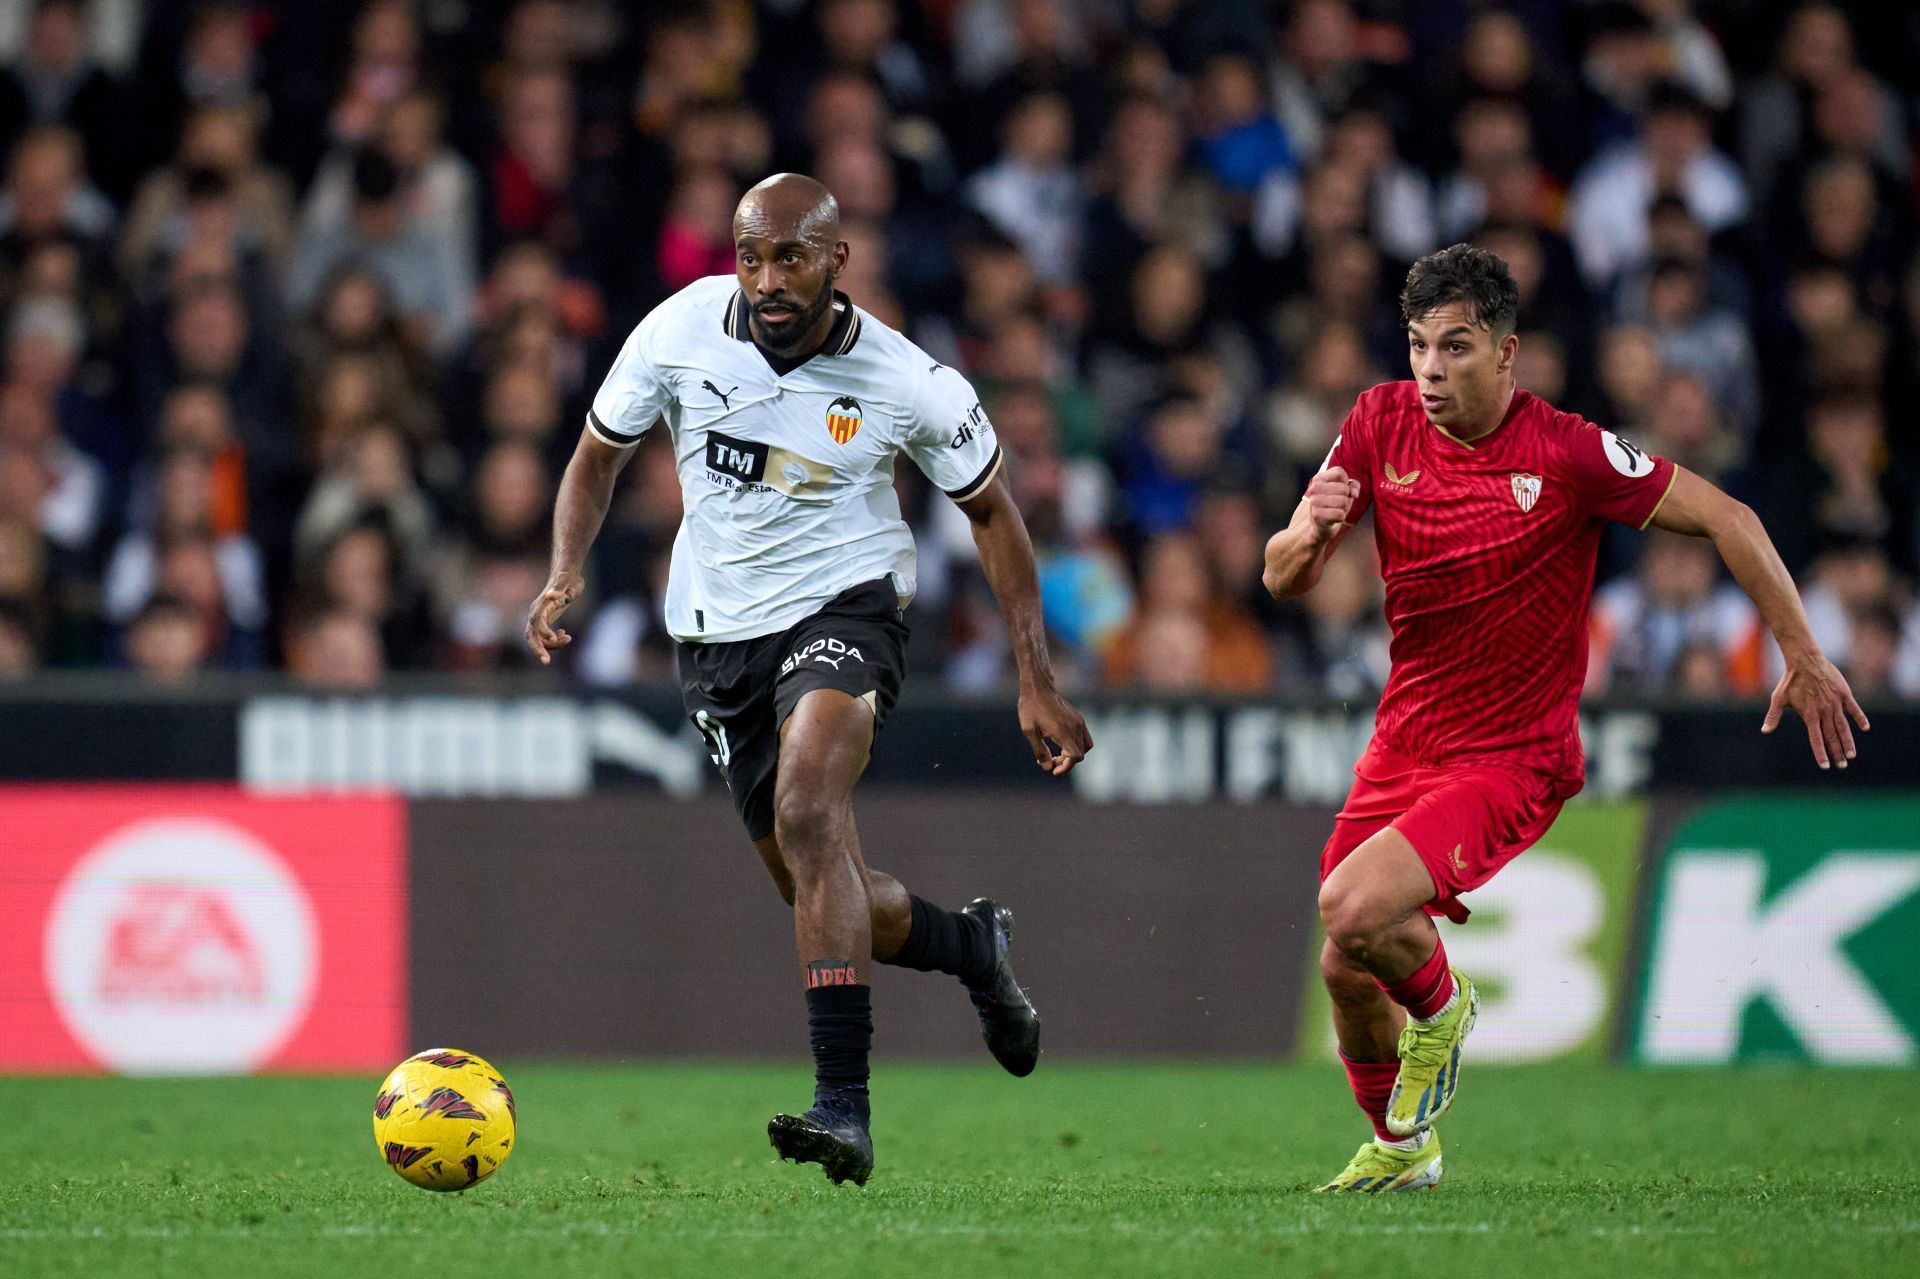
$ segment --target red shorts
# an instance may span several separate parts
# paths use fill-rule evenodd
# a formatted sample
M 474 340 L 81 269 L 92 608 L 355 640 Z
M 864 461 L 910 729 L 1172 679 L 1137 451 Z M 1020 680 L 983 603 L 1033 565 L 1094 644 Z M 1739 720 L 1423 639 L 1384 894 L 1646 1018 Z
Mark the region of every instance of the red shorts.
M 1426 909 L 1463 923 L 1469 913 L 1456 897 L 1487 882 L 1501 867 L 1545 836 L 1567 795 L 1547 776 L 1521 766 L 1482 762 L 1450 767 L 1427 767 L 1375 738 L 1355 767 L 1356 779 L 1321 857 L 1321 880 L 1368 838 L 1389 825 L 1405 836 L 1429 871 L 1439 890 Z

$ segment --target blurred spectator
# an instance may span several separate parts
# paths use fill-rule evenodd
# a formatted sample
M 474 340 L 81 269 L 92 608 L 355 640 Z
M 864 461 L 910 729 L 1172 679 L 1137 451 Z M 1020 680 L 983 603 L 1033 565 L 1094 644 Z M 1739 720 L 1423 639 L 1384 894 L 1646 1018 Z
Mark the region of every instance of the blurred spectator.
M 1659 63 L 1715 112 L 1725 111 L 1732 103 L 1734 87 L 1731 71 L 1717 39 L 1693 12 L 1693 0 L 1640 0 L 1640 8 L 1650 21 Z
M 415 572 L 424 569 L 435 533 L 433 510 L 414 477 L 405 441 L 394 427 L 376 420 L 361 429 L 342 451 L 338 464 L 323 472 L 295 525 L 295 555 L 304 560 L 313 558 L 350 528 L 376 518 L 395 547 L 400 564 Z
M 374 623 L 345 609 L 337 609 L 318 614 L 297 625 L 287 639 L 287 670 L 295 680 L 336 689 L 366 689 L 377 685 L 387 669 L 379 633 Z
M 203 107 L 188 118 L 173 163 L 150 172 L 139 185 L 121 235 L 117 260 L 124 275 L 140 280 L 180 250 L 193 237 L 192 210 L 198 191 L 200 200 L 218 190 L 232 205 L 234 243 L 243 251 L 257 252 L 276 274 L 284 265 L 293 243 L 292 195 L 286 178 L 261 162 L 257 154 L 257 111 L 249 105 L 224 103 Z
M 1081 158 L 1093 152 L 1095 129 L 1103 115 L 1103 96 L 1099 73 L 1092 64 L 1087 31 L 1070 0 L 1009 0 L 1002 4 L 975 4 L 958 25 L 956 54 L 962 76 L 970 81 L 969 116 L 983 136 L 992 136 L 1008 107 L 1035 93 L 1057 94 L 1068 108 L 1073 127 L 1074 153 Z M 996 32 L 986 28 L 996 15 L 1002 24 Z M 998 46 L 984 51 L 979 45 L 987 39 Z
M 1263 99 L 1259 72 L 1251 55 L 1241 52 L 1220 52 L 1210 59 L 1198 84 L 1198 134 L 1201 159 L 1230 199 L 1248 197 L 1274 176 L 1293 172 L 1298 162 L 1285 129 Z
M 1648 451 L 1664 457 L 1725 487 L 1742 453 L 1738 436 L 1727 429 L 1706 382 L 1696 374 L 1676 371 L 1662 377 L 1637 440 Z
M 967 190 L 971 203 L 1020 246 L 1036 276 L 1044 283 L 1067 284 L 1077 275 L 1083 194 L 1078 176 L 1071 165 L 1071 117 L 1065 100 L 1056 94 L 1036 93 L 1021 101 L 1007 117 L 1001 156 L 972 179 Z
M 1648 259 L 1639 266 L 1622 273 L 1612 293 L 1612 309 L 1616 319 L 1637 323 L 1646 322 L 1653 273 L 1660 262 L 1677 261 L 1694 265 L 1704 272 L 1707 305 L 1731 311 L 1744 321 L 1753 311 L 1752 287 L 1741 267 L 1726 253 L 1716 249 L 1705 226 L 1695 217 L 1683 198 L 1666 194 L 1656 197 L 1648 213 Z
M 1380 606 L 1377 564 L 1370 535 L 1357 531 L 1346 538 L 1340 553 L 1329 558 L 1314 589 L 1287 609 L 1280 651 L 1280 670 L 1288 685 L 1316 689 L 1341 698 L 1367 699 L 1384 687 L 1389 667 L 1389 639 Z
M 103 612 L 109 623 L 126 624 L 157 594 L 174 593 L 218 616 L 217 627 L 235 632 L 230 658 L 241 664 L 253 664 L 260 656 L 258 640 L 268 621 L 264 560 L 260 549 L 246 533 L 215 531 L 214 466 L 209 456 L 186 446 L 169 452 L 158 469 L 151 525 L 129 531 L 119 540 L 107 564 L 103 582 Z
M 1529 160 L 1534 150 L 1534 129 L 1521 105 L 1500 97 L 1482 97 L 1469 102 L 1455 117 L 1453 127 L 1455 166 L 1443 177 L 1435 197 L 1439 236 L 1444 241 L 1457 241 L 1489 219 L 1489 189 L 1506 169 Z
M 1236 604 L 1214 595 L 1200 545 L 1189 533 L 1163 533 L 1150 540 L 1143 555 L 1139 610 L 1107 647 L 1103 665 L 1107 682 L 1161 691 L 1260 692 L 1272 681 L 1272 659 L 1260 630 Z
M 1313 158 L 1320 149 L 1325 121 L 1367 83 L 1370 71 L 1362 56 L 1355 15 L 1349 0 L 1302 0 L 1282 11 L 1287 19 L 1278 36 L 1270 69 L 1273 112 L 1284 131 L 1291 154 L 1303 158 Z
M 1547 57 L 1535 55 L 1532 35 L 1518 14 L 1505 9 L 1485 9 L 1475 14 L 1467 27 L 1461 47 L 1457 74 L 1441 59 L 1432 61 L 1437 78 L 1432 100 L 1471 102 L 1465 114 L 1497 105 L 1512 108 L 1533 138 L 1538 138 L 1543 160 L 1562 182 L 1570 178 L 1581 152 L 1578 134 L 1564 125 L 1578 116 L 1574 93 Z M 1455 238 L 1484 214 L 1477 209 L 1447 234 Z M 1509 133 L 1522 141 L 1513 151 L 1522 154 L 1533 149 L 1526 133 Z
M 1645 327 L 1622 325 L 1607 329 L 1601 336 L 1597 356 L 1599 385 L 1597 418 L 1608 430 L 1636 436 L 1653 418 L 1662 372 L 1658 343 Z
M 524 664 L 529 659 L 518 639 L 526 605 L 545 583 L 553 485 L 537 450 L 525 441 L 509 440 L 492 445 L 481 461 L 474 480 L 473 508 L 464 529 L 435 556 L 432 584 L 436 613 L 451 643 L 444 661 L 457 669 L 493 668 L 505 664 Z
M 1208 485 L 1233 478 L 1228 469 L 1233 466 L 1225 447 L 1225 427 L 1197 398 L 1181 397 L 1167 400 L 1150 411 L 1137 438 L 1132 443 L 1122 485 L 1132 521 L 1148 534 L 1189 527 L 1197 499 Z
M 731 178 L 709 167 L 683 176 L 670 197 L 657 248 L 657 269 L 664 288 L 674 292 L 706 276 L 732 273 L 734 266 L 732 216 L 740 195 Z
M 1791 230 L 1803 235 L 1811 254 L 1844 270 L 1852 282 L 1865 309 L 1882 317 L 1894 308 L 1899 291 L 1897 244 L 1900 237 L 1894 228 L 1892 211 L 1884 208 L 1870 165 L 1861 157 L 1838 155 L 1823 159 L 1809 169 L 1801 185 L 1801 219 Z
M 823 0 L 816 8 L 820 40 L 828 65 L 838 69 L 857 71 L 872 78 L 881 86 L 894 111 L 918 111 L 931 105 L 934 88 L 933 78 L 920 53 L 911 44 L 899 38 L 899 15 L 893 0 Z
M 52 544 L 79 557 L 91 550 L 100 525 L 107 477 L 98 461 L 77 447 L 61 431 L 54 397 L 17 381 L 0 388 L 0 447 L 30 460 L 39 474 L 42 492 L 37 511 L 39 527 Z
M 496 234 L 512 237 L 533 236 L 545 239 L 557 248 L 565 248 L 575 232 L 562 224 L 567 215 L 567 195 L 574 178 L 575 117 L 572 85 L 563 71 L 528 67 L 515 74 L 502 99 L 499 127 L 500 145 L 491 160 L 489 178 L 492 227 Z
M 1750 335 L 1740 317 L 1732 311 L 1709 307 L 1706 278 L 1698 263 L 1676 258 L 1657 262 L 1649 282 L 1647 311 L 1650 328 L 1665 368 L 1690 372 L 1707 383 L 1720 410 L 1744 432 L 1750 432 L 1758 415 L 1760 391 Z
M 1894 452 L 1887 437 L 1883 410 L 1874 396 L 1844 390 L 1826 395 L 1814 404 L 1808 416 L 1804 452 L 1769 468 L 1769 524 L 1790 567 L 1804 567 L 1818 551 L 1838 543 L 1861 541 L 1878 547 L 1904 571 L 1911 572 L 1914 564 L 1913 515 L 1916 484 L 1903 457 Z
M 1072 457 L 1091 458 L 1105 454 L 1109 443 L 1097 403 L 1079 379 L 1072 360 L 1059 349 L 1044 318 L 1030 311 L 1009 315 L 997 328 L 980 367 L 972 371 L 972 380 L 990 414 L 997 421 L 1000 414 L 1002 390 L 1019 387 L 1036 388 L 1044 394 L 1057 424 L 1060 449 Z
M 1679 85 L 1667 84 L 1652 94 L 1636 140 L 1608 148 L 1582 169 L 1571 193 L 1570 230 L 1583 272 L 1595 289 L 1609 288 L 1618 275 L 1645 260 L 1649 238 L 1648 213 L 1657 195 L 1678 194 L 1709 232 L 1718 232 L 1745 220 L 1748 206 L 1744 180 L 1731 159 L 1712 147 L 1710 115 L 1697 97 Z
M 1843 671 L 1856 698 L 1880 698 L 1894 694 L 1902 634 L 1902 618 L 1892 603 L 1882 602 L 1862 608 L 1849 616 L 1848 658 Z
M 135 158 L 128 144 L 126 102 L 118 82 L 93 58 L 82 0 L 30 0 L 32 10 L 19 60 L 0 74 L 0 141 L 13 137 L 22 126 L 63 126 L 72 129 L 82 143 L 91 180 L 110 194 L 124 199 L 135 176 Z
M 402 670 L 420 665 L 429 654 L 430 620 L 423 591 L 382 515 L 374 512 L 337 531 L 328 543 L 314 551 L 304 568 L 306 580 L 301 591 L 315 611 L 344 612 L 376 627 L 386 664 Z
M 1773 69 L 1748 83 L 1740 116 L 1741 157 L 1757 198 L 1765 200 L 1772 196 L 1778 170 L 1801 150 L 1808 125 L 1807 106 L 1818 89 L 1852 69 L 1855 58 L 1853 35 L 1846 13 L 1836 5 L 1815 3 L 1801 5 L 1790 15 L 1779 40 Z
M 1220 195 L 1211 182 L 1187 169 L 1184 162 L 1185 139 L 1179 119 L 1169 105 L 1145 94 L 1124 99 L 1114 111 L 1104 154 L 1096 167 L 1096 191 L 1087 211 L 1085 252 L 1093 307 L 1099 311 L 1124 305 L 1126 281 L 1143 256 L 1160 242 L 1180 243 L 1202 262 L 1217 267 L 1229 248 L 1219 209 Z
M 1692 645 L 1703 645 L 1717 657 L 1723 683 L 1730 682 L 1729 671 L 1741 653 L 1765 637 L 1751 603 L 1734 583 L 1719 581 L 1719 564 L 1713 545 L 1704 539 L 1655 531 L 1648 534 L 1637 572 L 1603 586 L 1595 595 L 1590 623 L 1589 689 L 1656 694 L 1674 684 L 1684 652 Z M 1695 688 L 1702 682 L 1697 674 L 1691 678 Z
M 32 674 L 39 668 L 41 660 L 38 641 L 29 611 L 20 602 L 0 597 L 0 682 L 19 680 Z
M 147 602 L 129 622 L 123 644 L 128 663 L 141 677 L 156 683 L 179 683 L 206 668 L 211 648 L 206 621 L 193 603 L 170 596 L 157 596 Z
M 1360 393 L 1386 378 L 1383 370 L 1370 362 L 1357 330 L 1349 324 L 1329 323 L 1316 330 L 1298 364 L 1298 376 L 1276 392 L 1267 405 L 1268 428 L 1279 474 L 1269 475 L 1269 490 L 1289 504 L 1301 491 L 1296 477 L 1316 472 L 1331 448 L 1339 428 Z
M 393 164 L 404 234 L 411 244 L 433 244 L 446 291 L 455 299 L 469 298 L 476 287 L 479 213 L 477 180 L 471 165 L 443 141 L 445 109 L 439 99 L 429 91 L 415 88 L 386 105 L 368 143 L 337 149 L 322 166 L 308 192 L 302 216 L 302 238 L 311 242 L 341 235 L 358 220 L 363 195 L 360 156 L 368 145 Z
M 472 280 L 464 260 L 464 247 L 450 242 L 443 228 L 409 218 L 401 171 L 383 151 L 370 147 L 359 151 L 352 164 L 352 200 L 348 219 L 336 225 L 309 216 L 289 273 L 288 294 L 292 306 L 303 311 L 315 305 L 325 278 L 341 264 L 361 264 L 379 275 L 392 295 L 402 319 L 420 347 L 445 356 L 464 340 L 472 319 Z
M 1322 154 L 1332 162 L 1352 164 L 1364 177 L 1369 191 L 1369 228 L 1381 251 L 1393 258 L 1408 262 L 1438 247 L 1432 188 L 1425 175 L 1397 155 L 1390 119 L 1379 105 L 1364 101 L 1350 105 L 1332 122 Z
M 11 153 L 4 192 L 0 190 L 0 263 L 23 264 L 35 247 L 65 241 L 77 246 L 90 282 L 106 260 L 106 244 L 114 223 L 114 210 L 106 197 L 85 178 L 82 139 L 72 130 L 56 126 L 39 126 L 24 132 Z

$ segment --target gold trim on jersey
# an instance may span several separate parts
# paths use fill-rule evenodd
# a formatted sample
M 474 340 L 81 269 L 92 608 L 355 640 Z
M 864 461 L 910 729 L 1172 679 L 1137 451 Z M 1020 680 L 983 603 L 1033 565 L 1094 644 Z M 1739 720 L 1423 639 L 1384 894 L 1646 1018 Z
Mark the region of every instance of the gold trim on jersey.
M 1638 528 L 1642 531 L 1649 527 L 1670 494 L 1675 483 L 1680 469 L 1678 464 L 1674 464 L 1670 476 L 1668 485 L 1646 519 Z

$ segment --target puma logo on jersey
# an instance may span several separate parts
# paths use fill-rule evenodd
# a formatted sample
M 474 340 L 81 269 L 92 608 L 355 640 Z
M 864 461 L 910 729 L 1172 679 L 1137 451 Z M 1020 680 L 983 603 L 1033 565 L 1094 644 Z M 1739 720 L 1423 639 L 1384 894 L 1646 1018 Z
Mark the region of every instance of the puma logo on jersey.
M 730 410 L 730 395 L 739 389 L 737 385 L 724 392 L 720 391 L 712 380 L 706 380 L 701 383 L 703 389 L 707 390 L 721 400 L 723 407 Z
M 1513 495 L 1523 513 L 1532 511 L 1542 491 L 1543 480 L 1541 476 L 1528 473 L 1514 473 L 1510 476 Z
M 820 638 L 794 651 L 784 660 L 780 672 L 782 676 L 792 673 L 799 666 L 810 660 L 818 660 L 830 665 L 838 672 L 841 662 L 850 659 L 865 661 L 864 656 L 859 648 L 834 638 Z
M 1388 483 L 1397 487 L 1409 488 L 1417 482 L 1422 474 L 1420 470 L 1416 469 L 1403 476 L 1397 474 L 1394 467 L 1390 463 L 1384 465 L 1384 471 Z

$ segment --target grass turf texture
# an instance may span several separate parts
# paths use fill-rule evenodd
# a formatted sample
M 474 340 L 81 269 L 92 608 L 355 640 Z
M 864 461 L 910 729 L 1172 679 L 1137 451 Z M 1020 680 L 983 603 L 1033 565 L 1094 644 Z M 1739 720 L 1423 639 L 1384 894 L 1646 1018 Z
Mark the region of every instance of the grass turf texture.
M 999 1076 L 988 1066 L 879 1066 L 876 1098 L 879 1169 L 866 1190 L 830 1187 L 816 1168 L 773 1163 L 763 1129 L 772 1110 L 806 1104 L 802 1069 L 764 1066 L 532 1066 L 507 1061 L 523 1138 L 503 1172 L 464 1195 L 434 1195 L 405 1185 L 377 1159 L 369 1129 L 376 1079 L 0 1080 L 0 1275 L 346 1275 L 436 1270 L 485 1275 L 618 1272 L 667 1277 L 832 1274 L 1009 1276 L 1475 1274 L 1796 1276 L 1920 1272 L 1920 1156 L 1897 1120 L 1916 1095 L 1913 1073 L 1619 1071 L 1596 1066 L 1471 1070 L 1444 1128 L 1448 1174 L 1438 1191 L 1380 1198 L 1305 1193 L 1344 1163 L 1366 1132 L 1336 1070 L 1323 1066 L 1046 1064 L 1026 1082 Z

